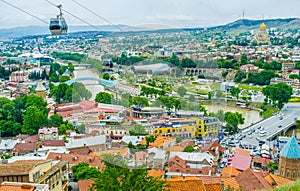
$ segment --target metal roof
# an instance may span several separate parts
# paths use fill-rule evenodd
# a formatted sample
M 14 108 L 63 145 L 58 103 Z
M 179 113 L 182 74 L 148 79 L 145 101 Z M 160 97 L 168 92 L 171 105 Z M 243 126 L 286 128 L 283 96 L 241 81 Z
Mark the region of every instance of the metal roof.
M 281 156 L 292 159 L 300 159 L 300 149 L 298 143 L 298 142 L 295 137 L 296 136 L 292 136 L 289 140 L 284 147 L 281 152 Z

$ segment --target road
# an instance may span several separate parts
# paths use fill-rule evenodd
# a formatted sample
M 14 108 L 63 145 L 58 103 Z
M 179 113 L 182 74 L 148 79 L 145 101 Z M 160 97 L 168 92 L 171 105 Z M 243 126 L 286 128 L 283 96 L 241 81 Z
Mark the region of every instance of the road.
M 290 104 L 286 104 L 284 108 L 277 114 L 270 117 L 258 123 L 253 125 L 246 129 L 242 130 L 241 134 L 245 135 L 246 137 L 239 142 L 243 145 L 254 145 L 258 146 L 259 144 L 258 140 L 262 140 L 266 141 L 266 144 L 270 146 L 272 149 L 272 141 L 270 141 L 266 140 L 275 136 L 285 130 L 284 128 L 291 125 L 294 121 L 295 117 L 300 119 L 300 104 L 298 103 L 288 103 Z M 266 133 L 264 136 L 260 136 L 260 131 L 266 131 Z M 249 131 L 252 130 L 253 129 L 256 131 L 249 135 Z M 264 130 L 259 130 L 258 127 L 262 126 Z

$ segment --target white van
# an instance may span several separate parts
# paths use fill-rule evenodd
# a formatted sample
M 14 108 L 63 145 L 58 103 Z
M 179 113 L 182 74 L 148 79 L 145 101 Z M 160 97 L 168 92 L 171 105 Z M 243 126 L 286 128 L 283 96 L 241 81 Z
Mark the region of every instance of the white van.
M 265 136 L 267 132 L 265 131 L 261 131 L 259 134 L 259 136 L 263 137 L 264 136 Z

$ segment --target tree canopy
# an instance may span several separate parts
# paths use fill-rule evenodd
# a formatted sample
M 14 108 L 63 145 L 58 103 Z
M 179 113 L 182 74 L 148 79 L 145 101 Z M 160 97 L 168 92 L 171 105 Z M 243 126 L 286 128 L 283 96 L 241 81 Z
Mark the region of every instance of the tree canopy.
M 185 94 L 186 96 L 187 90 L 184 86 L 180 86 L 177 91 L 178 95 L 181 97 L 183 97 Z
M 194 150 L 193 146 L 188 146 L 184 148 L 183 152 L 193 152 L 195 149 Z
M 227 131 L 231 133 L 238 132 L 238 125 L 243 124 L 244 124 L 245 117 L 244 119 L 242 115 L 242 114 L 237 112 L 233 113 L 235 112 L 226 112 L 225 115 L 226 127 Z
M 104 163 L 106 167 L 102 172 L 101 170 L 98 177 L 92 187 L 92 189 L 101 190 L 111 190 L 134 191 L 138 191 L 142 190 L 153 191 L 164 191 L 167 186 L 166 182 L 159 178 L 155 178 L 151 176 L 148 176 L 147 169 L 146 167 L 129 168 L 126 161 L 119 155 L 103 155 Z
M 133 128 L 129 130 L 129 134 L 132 135 L 146 135 L 148 134 L 145 129 L 141 124 L 135 124 Z
M 289 99 L 290 99 L 293 92 L 292 87 L 284 83 L 280 83 L 276 84 L 272 84 L 264 88 L 263 89 L 262 93 L 266 96 L 266 100 L 269 104 L 271 102 L 273 105 L 278 107 L 278 109 L 282 109 L 285 103 L 288 103 Z
M 84 162 L 81 162 L 77 164 L 72 166 L 72 171 L 74 176 L 76 180 L 85 180 L 93 178 L 98 178 L 100 174 L 99 170 L 95 167 L 90 167 L 88 163 Z
M 231 95 L 237 98 L 238 100 L 238 97 L 239 99 L 240 89 L 236 87 L 232 87 L 230 90 Z
M 100 92 L 96 95 L 95 100 L 95 101 L 101 103 L 110 104 L 112 103 L 113 95 L 106 92 Z

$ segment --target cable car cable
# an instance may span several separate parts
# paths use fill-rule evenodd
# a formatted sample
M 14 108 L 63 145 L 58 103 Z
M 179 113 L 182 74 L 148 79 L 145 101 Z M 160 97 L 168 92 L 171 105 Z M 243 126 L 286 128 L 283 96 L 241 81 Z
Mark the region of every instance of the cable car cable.
M 0 0 L 1 1 L 4 3 L 13 7 L 16 9 L 18 9 L 18 10 L 23 12 L 37 19 L 42 22 L 46 23 L 48 26 L 49 22 L 46 21 L 28 12 L 16 6 L 11 3 L 4 0 Z
M 122 31 L 122 29 L 105 18 L 95 12 L 88 8 L 83 5 L 77 1 L 75 0 L 70 0 L 72 1 L 81 7 L 90 12 L 101 19 L 110 24 L 119 30 Z
M 91 24 L 83 19 L 77 16 L 66 10 L 62 8 L 60 9 L 62 10 L 70 15 L 83 22 L 96 29 L 102 32 L 105 32 L 103 30 L 96 26 L 92 24 Z M 45 0 L 45 1 L 54 6 L 57 7 L 57 5 L 48 0 Z

